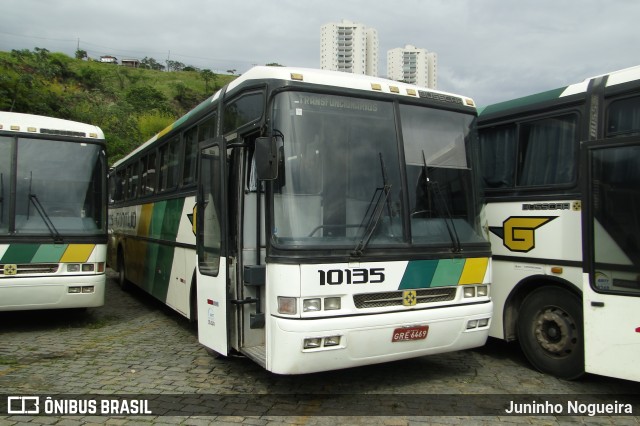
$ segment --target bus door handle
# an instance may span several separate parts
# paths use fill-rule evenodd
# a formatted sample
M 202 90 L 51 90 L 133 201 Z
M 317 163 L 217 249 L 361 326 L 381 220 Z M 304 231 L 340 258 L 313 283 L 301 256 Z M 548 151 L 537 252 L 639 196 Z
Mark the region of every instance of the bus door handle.
M 591 301 L 591 306 L 596 307 L 603 307 L 605 306 L 604 302 Z

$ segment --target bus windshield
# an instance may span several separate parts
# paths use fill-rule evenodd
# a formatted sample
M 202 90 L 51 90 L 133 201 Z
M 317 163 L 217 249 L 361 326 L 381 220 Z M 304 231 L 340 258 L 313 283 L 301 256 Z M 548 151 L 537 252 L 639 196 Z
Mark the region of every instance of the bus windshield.
M 471 115 L 413 105 L 399 105 L 399 117 L 393 102 L 323 94 L 284 92 L 276 97 L 272 132 L 281 142 L 279 177 L 274 186 L 274 210 L 273 243 L 282 247 L 332 246 L 353 250 L 357 254 L 367 248 L 397 245 L 420 245 L 440 247 L 459 251 L 464 244 L 485 242 L 478 228 L 477 207 L 469 164 L 469 147 L 475 118 Z
M 105 230 L 104 191 L 102 177 L 105 173 L 105 162 L 102 148 L 95 144 L 31 138 L 20 138 L 0 137 L 0 184 L 1 214 L 0 235 L 46 235 L 59 239 L 66 235 L 90 235 L 103 234 Z M 13 156 L 9 153 L 17 151 L 15 166 L 10 160 Z M 15 214 L 10 211 L 11 205 L 15 205 Z

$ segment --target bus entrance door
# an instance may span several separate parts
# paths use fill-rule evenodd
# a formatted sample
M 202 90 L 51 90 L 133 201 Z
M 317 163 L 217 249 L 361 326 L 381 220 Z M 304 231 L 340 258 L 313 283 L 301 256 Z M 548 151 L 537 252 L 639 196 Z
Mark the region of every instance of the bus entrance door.
M 193 220 L 197 241 L 198 262 L 197 269 L 197 302 L 198 336 L 199 342 L 208 348 L 222 355 L 228 355 L 229 348 L 227 312 L 228 294 L 228 259 L 226 255 L 225 194 L 225 158 L 218 142 L 201 149 L 198 201 Z
M 630 380 L 640 381 L 640 370 L 637 363 L 637 357 L 640 352 L 640 269 L 640 139 L 617 138 L 604 141 L 597 141 L 584 145 L 582 154 L 588 167 L 587 187 L 584 193 L 586 204 L 583 209 L 585 229 L 584 250 L 587 268 L 584 275 L 583 290 L 585 357 L 585 371 L 598 374 Z

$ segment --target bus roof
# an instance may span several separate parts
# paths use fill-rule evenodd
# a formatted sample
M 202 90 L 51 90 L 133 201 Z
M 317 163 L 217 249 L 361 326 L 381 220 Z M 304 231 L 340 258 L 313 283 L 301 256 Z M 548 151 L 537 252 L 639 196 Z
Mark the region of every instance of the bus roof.
M 548 102 L 573 95 L 586 93 L 591 80 L 601 77 L 608 76 L 606 87 L 611 87 L 620 84 L 626 83 L 640 79 L 640 66 L 636 66 L 604 74 L 587 78 L 581 82 L 570 85 L 506 101 L 501 102 L 478 108 L 478 112 L 480 116 L 485 116 L 509 111 L 520 108 L 524 108 Z
M 227 93 L 232 94 L 234 90 L 243 84 L 252 80 L 274 80 L 293 81 L 301 83 L 339 87 L 346 89 L 359 90 L 370 92 L 385 93 L 392 95 L 417 98 L 429 98 L 435 100 L 453 103 L 475 109 L 475 102 L 468 97 L 381 78 L 342 72 L 307 68 L 263 66 L 255 66 L 228 84 L 226 88 Z M 133 155 L 143 150 L 158 139 L 176 128 L 220 97 L 220 90 L 137 148 L 122 159 L 114 163 L 112 167 L 116 167 Z
M 44 116 L 28 114 L 0 111 L 0 131 L 7 131 L 28 133 L 47 134 L 62 136 L 82 137 L 96 139 L 104 139 L 104 135 L 101 129 L 97 126 L 74 121 Z

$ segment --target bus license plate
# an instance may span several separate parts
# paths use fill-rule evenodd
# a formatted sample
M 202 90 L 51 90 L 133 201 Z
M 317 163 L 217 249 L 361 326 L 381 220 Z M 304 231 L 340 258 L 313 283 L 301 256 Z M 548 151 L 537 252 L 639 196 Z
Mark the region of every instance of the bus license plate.
M 412 341 L 417 340 L 421 340 L 426 339 L 428 333 L 429 325 L 423 326 L 417 326 L 397 328 L 393 331 L 392 342 Z

